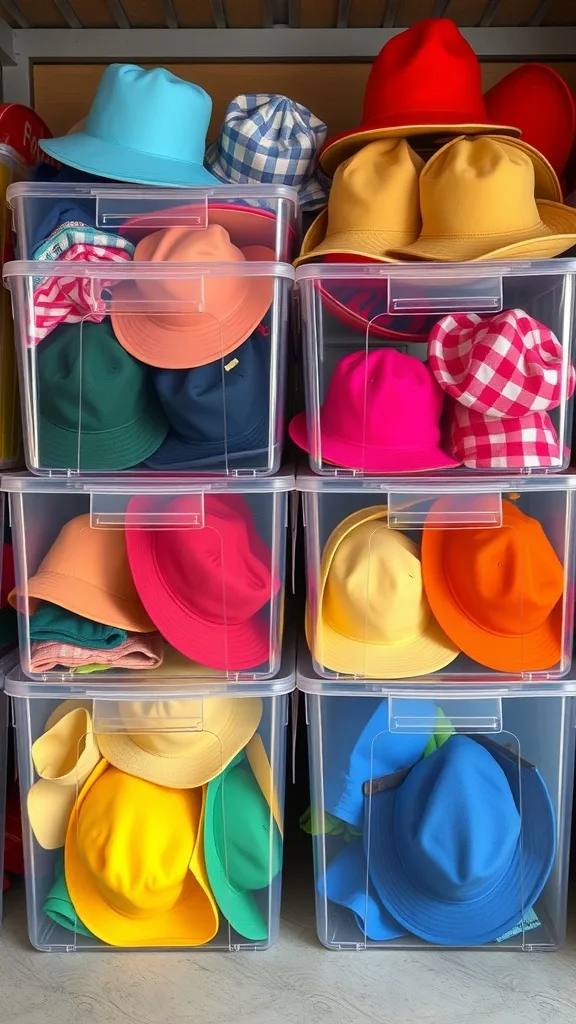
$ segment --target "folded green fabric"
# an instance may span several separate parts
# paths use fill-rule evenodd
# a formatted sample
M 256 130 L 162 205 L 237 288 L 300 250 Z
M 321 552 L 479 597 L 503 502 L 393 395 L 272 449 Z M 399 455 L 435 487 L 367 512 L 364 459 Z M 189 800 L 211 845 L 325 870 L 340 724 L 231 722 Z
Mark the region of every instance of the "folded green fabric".
M 63 858 L 59 856 L 55 871 L 56 877 L 53 885 L 44 903 L 43 908 L 44 913 L 54 922 L 67 930 L 89 937 L 95 937 L 78 918 L 69 895 L 64 875 Z
M 96 622 L 78 615 L 51 603 L 44 602 L 30 619 L 30 641 L 49 641 L 59 643 L 72 644 L 79 647 L 95 649 L 112 649 L 118 647 L 127 640 L 128 634 L 125 630 Z

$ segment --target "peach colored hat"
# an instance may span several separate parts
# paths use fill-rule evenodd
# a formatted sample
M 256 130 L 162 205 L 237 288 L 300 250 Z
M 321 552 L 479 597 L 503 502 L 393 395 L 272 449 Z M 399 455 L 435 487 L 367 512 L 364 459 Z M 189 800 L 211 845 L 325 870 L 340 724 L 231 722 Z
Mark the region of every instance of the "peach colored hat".
M 137 244 L 134 255 L 135 262 L 166 263 L 165 276 L 135 278 L 121 283 L 114 290 L 112 312 L 113 329 L 121 345 L 134 356 L 149 365 L 172 369 L 192 368 L 210 363 L 235 350 L 246 340 L 261 321 L 272 303 L 274 278 L 270 275 L 250 274 L 249 262 L 275 260 L 274 251 L 264 246 L 250 246 L 240 249 L 231 242 L 228 231 L 219 224 L 210 224 L 204 229 L 198 230 L 180 227 L 171 227 L 153 232 Z M 194 277 L 177 275 L 169 266 L 182 263 L 215 264 L 214 269 Z M 220 264 L 230 264 L 230 270 L 222 268 Z
M 90 514 L 82 514 L 66 523 L 34 575 L 28 581 L 25 594 L 18 594 L 16 587 L 9 595 L 9 603 L 25 614 L 33 614 L 37 606 L 37 599 L 45 600 L 77 614 L 101 623 L 134 632 L 151 632 L 156 629 L 144 609 L 134 585 L 128 562 L 124 530 L 90 528 Z

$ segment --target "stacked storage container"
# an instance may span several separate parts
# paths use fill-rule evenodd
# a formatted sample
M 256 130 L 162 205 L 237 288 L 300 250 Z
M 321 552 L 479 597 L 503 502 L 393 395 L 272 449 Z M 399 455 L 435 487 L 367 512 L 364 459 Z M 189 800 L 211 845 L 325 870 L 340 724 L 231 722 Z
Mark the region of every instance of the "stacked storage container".
M 9 600 L 18 610 L 20 665 L 10 676 L 6 691 L 14 697 L 24 832 L 29 936 L 42 950 L 157 948 L 257 949 L 270 946 L 278 932 L 283 838 L 284 768 L 288 694 L 295 686 L 294 642 L 284 638 L 286 534 L 293 474 L 280 466 L 284 437 L 287 348 L 293 272 L 289 262 L 298 231 L 298 200 L 293 190 L 281 187 L 167 189 L 90 183 L 29 183 L 10 192 L 19 258 L 4 268 L 15 314 L 28 474 L 6 476 L 15 551 L 15 588 Z
M 557 948 L 565 934 L 576 716 L 573 665 L 575 480 L 569 472 L 573 392 L 574 260 L 558 259 L 530 262 L 376 265 L 310 263 L 297 269 L 296 286 L 303 336 L 307 412 L 291 425 L 292 436 L 309 452 L 311 467 L 296 474 L 303 507 L 307 563 L 306 640 L 300 646 L 297 686 L 306 694 L 309 747 L 318 935 L 329 949 L 467 947 L 520 950 Z M 509 400 L 514 373 L 525 370 L 526 390 L 548 368 L 557 393 L 542 419 L 521 436 L 501 418 L 489 437 L 459 432 L 454 395 L 442 400 L 430 372 L 439 339 L 444 344 L 443 382 L 462 383 L 470 351 L 479 358 L 475 371 L 484 388 L 492 386 L 491 403 Z M 499 375 L 474 341 L 487 322 L 511 356 Z M 456 327 L 460 379 L 446 339 Z M 541 325 L 529 338 L 524 321 Z

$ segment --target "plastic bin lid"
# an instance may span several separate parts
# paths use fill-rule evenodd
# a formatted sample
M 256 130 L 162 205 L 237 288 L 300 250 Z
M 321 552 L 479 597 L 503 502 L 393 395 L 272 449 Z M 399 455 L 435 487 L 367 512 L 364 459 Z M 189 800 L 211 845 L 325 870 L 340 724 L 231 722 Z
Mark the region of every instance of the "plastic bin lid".
M 74 493 L 131 495 L 152 493 L 160 495 L 174 495 L 218 491 L 227 491 L 243 493 L 290 492 L 294 490 L 295 480 L 293 468 L 288 465 L 281 468 L 278 473 L 270 477 L 237 476 L 233 477 L 201 476 L 191 476 L 175 473 L 170 476 L 152 472 L 147 475 L 114 475 L 90 476 L 76 475 L 68 477 L 36 477 L 20 472 L 3 474 L 0 481 L 1 491 L 23 493 L 30 491 L 38 493 L 55 493 L 70 492 Z

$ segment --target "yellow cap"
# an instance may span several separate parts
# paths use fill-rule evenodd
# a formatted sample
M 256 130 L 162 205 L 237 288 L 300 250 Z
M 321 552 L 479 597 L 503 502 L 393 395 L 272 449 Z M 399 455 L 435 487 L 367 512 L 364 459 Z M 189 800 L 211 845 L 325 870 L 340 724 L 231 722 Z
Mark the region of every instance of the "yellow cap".
M 192 790 L 169 789 L 126 774 L 102 761 L 86 782 L 71 815 L 65 846 L 65 877 L 71 900 L 80 920 L 99 938 L 110 945 L 131 947 L 196 946 L 209 942 L 218 931 L 218 912 L 207 881 L 203 851 L 203 833 L 206 787 Z
M 388 261 L 386 252 L 391 247 L 408 245 L 417 238 L 421 227 L 418 187 L 418 177 L 425 163 L 414 151 L 405 139 L 389 138 L 370 143 L 339 166 L 333 180 L 328 206 L 314 221 L 304 239 L 300 255 L 295 265 L 307 260 L 317 259 L 323 255 L 344 253 Z
M 423 226 L 419 238 L 407 246 L 391 248 L 390 255 L 400 259 L 414 259 L 454 261 L 553 257 L 576 244 L 576 210 L 561 203 L 537 198 L 537 183 L 543 176 L 542 168 L 535 172 L 534 150 L 517 140 L 488 136 L 474 138 L 462 137 L 451 140 L 429 160 L 420 176 L 420 204 Z M 546 194 L 557 195 L 556 188 L 551 184 Z
M 328 540 L 322 557 L 318 613 L 316 623 L 311 622 L 310 605 L 307 609 L 307 638 L 315 659 L 326 668 L 343 674 L 388 679 L 427 675 L 444 667 L 457 657 L 459 650 L 442 630 L 432 614 L 423 586 L 420 556 L 416 544 L 400 532 L 387 526 L 387 506 L 375 506 L 369 509 L 362 509 L 345 519 L 333 532 Z

